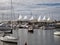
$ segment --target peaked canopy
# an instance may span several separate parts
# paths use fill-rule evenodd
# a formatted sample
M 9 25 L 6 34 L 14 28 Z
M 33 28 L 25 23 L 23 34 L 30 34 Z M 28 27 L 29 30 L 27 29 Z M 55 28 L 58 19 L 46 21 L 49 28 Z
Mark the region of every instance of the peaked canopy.
M 35 19 L 34 18 L 33 15 L 30 19 L 31 20 Z
M 39 16 L 38 21 L 41 21 L 41 16 Z
M 46 20 L 46 16 L 44 16 L 42 20 Z
M 27 19 L 27 16 L 24 16 L 23 20 L 24 18 L 24 20 Z
M 21 20 L 22 18 L 21 14 L 18 19 Z
M 46 19 L 48 20 L 46 21 L 50 21 L 50 17 Z

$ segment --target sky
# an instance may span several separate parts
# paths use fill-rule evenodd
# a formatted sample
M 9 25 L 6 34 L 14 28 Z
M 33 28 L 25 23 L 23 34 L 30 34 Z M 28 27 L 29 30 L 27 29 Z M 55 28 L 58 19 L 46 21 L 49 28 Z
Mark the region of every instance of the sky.
M 14 2 L 18 2 L 24 4 L 30 4 L 33 3 L 31 4 L 42 3 L 53 3 L 60 2 L 60 0 L 11 0 Z M 4 0 L 0 1 L 0 2 L 4 3 L 12 1 L 10 0 Z
M 13 6 L 12 11 L 13 15 L 11 17 L 11 0 L 3 0 L 1 1 L 0 2 L 0 20 L 6 20 L 18 19 L 19 14 L 20 15 L 25 16 L 26 14 L 29 18 L 30 17 L 33 15 L 36 19 L 37 18 L 40 16 L 43 18 L 43 16 L 50 17 L 55 20 L 60 20 L 59 16 L 60 18 L 60 0 L 12 0 L 12 8 Z M 7 19 L 7 18 L 8 18 L 9 19 Z M 31 14 L 32 14 L 32 15 L 31 15 Z

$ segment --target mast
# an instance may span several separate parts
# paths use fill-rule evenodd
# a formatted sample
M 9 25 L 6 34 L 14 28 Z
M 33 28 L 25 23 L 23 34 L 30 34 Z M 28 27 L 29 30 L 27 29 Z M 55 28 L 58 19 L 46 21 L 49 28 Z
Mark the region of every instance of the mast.
M 13 25 L 12 24 L 12 12 L 13 14 L 12 7 L 13 9 L 12 4 L 12 0 L 11 1 L 11 21 L 10 19 L 11 23 L 11 29 Z
M 12 5 L 12 0 L 11 1 L 11 22 L 12 20 L 12 11 L 13 13 L 12 8 L 13 8 Z
M 32 14 L 32 10 L 31 13 L 31 18 L 28 20 L 33 20 L 34 18 Z

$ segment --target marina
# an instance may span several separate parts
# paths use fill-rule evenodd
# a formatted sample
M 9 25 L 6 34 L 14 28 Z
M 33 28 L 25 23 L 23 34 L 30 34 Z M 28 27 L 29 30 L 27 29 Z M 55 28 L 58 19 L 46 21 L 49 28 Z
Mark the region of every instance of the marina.
M 30 17 L 30 20 L 27 20 L 27 16 L 23 16 L 25 17 L 21 20 L 22 16 L 20 15 L 18 19 L 19 20 L 14 21 L 16 20 L 12 21 L 6 21 L 0 22 L 0 31 L 3 33 L 0 33 L 1 34 L 0 39 L 1 43 L 0 41 L 1 45 L 60 45 L 59 41 L 60 42 L 59 38 L 60 40 L 60 21 L 52 20 L 50 18 L 46 18 L 46 16 L 43 17 L 41 21 L 41 17 L 39 17 L 39 18 L 35 20 L 32 15 L 31 19 Z M 59 32 L 58 30 L 59 28 Z
M 2 45 L 59 45 L 60 43 L 54 41 L 57 41 L 55 39 L 57 35 L 58 39 L 60 36 L 60 21 L 55 21 L 47 22 L 49 21 L 45 20 L 45 16 L 41 22 L 40 20 L 40 22 L 36 20 L 37 21 L 32 20 L 32 17 L 31 20 L 33 21 L 29 21 L 25 20 L 27 18 L 25 15 L 24 20 L 10 21 L 6 21 L 0 24 L 0 31 L 4 33 L 0 33 L 1 34 L 3 35 L 0 37 L 0 42 L 1 40 Z M 19 20 L 21 18 L 20 16 Z M 48 20 L 50 20 L 49 18 Z M 59 28 L 59 32 L 58 30 Z M 60 41 L 59 39 L 58 41 Z M 53 43 L 52 44 L 52 42 L 53 42 Z
M 54 1 L 50 0 L 42 0 L 44 1 L 40 0 L 4 0 L 0 1 L 0 45 L 60 45 L 60 1 L 58 1 L 52 0 Z

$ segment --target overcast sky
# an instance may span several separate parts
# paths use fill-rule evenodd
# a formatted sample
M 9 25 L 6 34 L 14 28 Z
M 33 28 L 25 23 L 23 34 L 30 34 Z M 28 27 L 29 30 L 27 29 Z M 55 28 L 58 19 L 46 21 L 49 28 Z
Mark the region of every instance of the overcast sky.
M 59 2 L 60 0 L 19 0 L 21 2 L 25 2 L 23 1 L 28 2 L 40 2 L 38 1 L 43 2 Z M 3 0 L 0 2 L 11 1 L 9 0 Z M 14 0 L 16 1 L 18 0 L 16 0 Z
M 18 2 L 22 4 L 32 4 L 43 3 L 55 3 L 59 2 L 60 4 L 60 0 L 13 0 L 12 1 L 17 3 Z M 5 0 L 1 0 L 0 3 L 7 3 L 11 1 L 11 0 Z
M 14 15 L 12 15 L 13 18 L 15 14 L 15 19 L 17 19 L 18 18 L 18 14 L 21 14 L 21 15 L 28 15 L 29 16 L 31 14 L 31 11 L 33 15 L 36 17 L 36 15 L 38 15 L 37 17 L 40 15 L 43 17 L 45 14 L 46 16 L 50 16 L 51 18 L 57 19 L 57 20 L 60 20 L 59 16 L 60 17 L 60 0 L 12 0 L 12 2 L 13 3 L 12 6 L 13 6 L 13 13 L 15 13 Z M 9 18 L 10 19 L 11 18 L 11 0 L 2 0 L 0 1 L 0 20 L 3 14 L 4 15 L 4 19 L 6 19 Z M 43 5 L 42 7 L 41 5 L 37 5 L 37 4 L 49 4 L 49 5 Z M 56 3 L 58 3 L 57 5 Z M 56 5 L 55 4 L 56 4 Z M 6 15 L 7 15 L 7 16 Z M 6 16 L 6 17 L 5 16 Z

